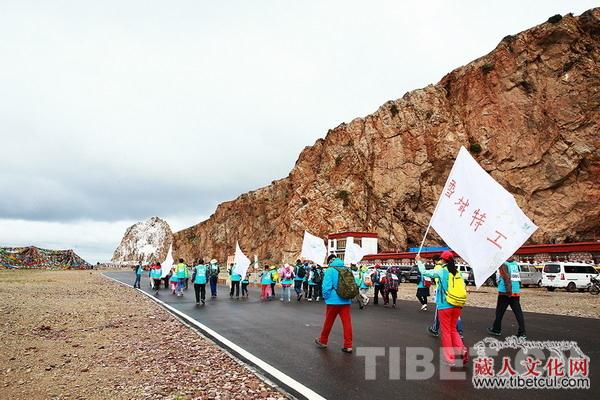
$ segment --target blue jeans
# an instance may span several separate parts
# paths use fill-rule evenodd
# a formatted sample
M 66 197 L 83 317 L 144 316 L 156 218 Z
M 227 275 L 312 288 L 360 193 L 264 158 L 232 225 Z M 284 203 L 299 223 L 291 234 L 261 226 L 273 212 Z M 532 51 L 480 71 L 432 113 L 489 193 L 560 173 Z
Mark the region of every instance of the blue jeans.
M 297 295 L 300 295 L 302 292 L 302 285 L 303 281 L 301 280 L 294 280 L 294 289 Z
M 287 293 L 287 297 L 288 301 L 291 300 L 291 286 L 282 286 L 282 293 L 281 298 L 284 299 L 286 298 L 286 291 Z
M 135 282 L 133 286 L 135 288 L 140 288 L 141 286 L 141 275 L 137 275 L 136 273 L 136 277 Z
M 434 314 L 434 322 L 431 328 L 433 330 L 436 332 L 439 332 L 440 323 L 438 315 L 438 312 L 437 307 Z M 457 321 L 456 328 L 460 336 L 463 336 L 463 328 L 462 319 L 459 317 Z
M 218 277 L 214 276 L 211 276 L 210 279 L 210 284 L 211 296 L 216 296 L 217 294 L 217 285 Z
M 181 279 L 178 281 L 177 290 L 180 294 L 183 294 L 183 290 L 185 286 L 185 279 Z

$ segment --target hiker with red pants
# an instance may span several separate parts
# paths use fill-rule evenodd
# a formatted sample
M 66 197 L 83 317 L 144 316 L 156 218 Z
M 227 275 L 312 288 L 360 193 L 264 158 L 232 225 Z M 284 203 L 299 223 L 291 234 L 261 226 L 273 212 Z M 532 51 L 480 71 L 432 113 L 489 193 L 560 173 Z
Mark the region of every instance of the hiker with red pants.
M 320 337 L 314 339 L 317 347 L 324 349 L 327 347 L 330 332 L 337 316 L 341 319 L 343 331 L 343 343 L 342 352 L 347 353 L 352 353 L 352 331 L 351 308 L 352 298 L 356 297 L 358 292 L 358 288 L 354 282 L 354 278 L 350 270 L 344 266 L 344 262 L 336 257 L 329 265 L 323 277 L 322 292 L 324 300 L 326 304 L 326 313 L 322 331 Z
M 462 365 L 465 365 L 468 360 L 468 350 L 465 346 L 456 328 L 457 322 L 461 315 L 462 308 L 466 302 L 466 291 L 464 281 L 460 272 L 454 261 L 452 253 L 444 251 L 441 256 L 446 262 L 446 268 L 435 270 L 426 270 L 425 266 L 419 254 L 415 258 L 419 271 L 423 276 L 438 279 L 438 289 L 436 293 L 436 304 L 441 327 L 441 342 L 444 361 L 448 366 L 453 367 L 457 365 L 456 362 L 457 355 L 462 358 Z

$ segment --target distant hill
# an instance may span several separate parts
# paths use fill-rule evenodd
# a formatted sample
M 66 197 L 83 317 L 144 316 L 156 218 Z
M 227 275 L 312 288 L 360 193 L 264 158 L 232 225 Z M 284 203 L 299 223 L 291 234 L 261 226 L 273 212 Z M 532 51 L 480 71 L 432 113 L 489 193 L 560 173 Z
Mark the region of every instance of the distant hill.
M 90 265 L 72 250 L 52 250 L 39 248 L 34 246 L 28 247 L 0 247 L 0 269 L 85 269 L 90 268 Z

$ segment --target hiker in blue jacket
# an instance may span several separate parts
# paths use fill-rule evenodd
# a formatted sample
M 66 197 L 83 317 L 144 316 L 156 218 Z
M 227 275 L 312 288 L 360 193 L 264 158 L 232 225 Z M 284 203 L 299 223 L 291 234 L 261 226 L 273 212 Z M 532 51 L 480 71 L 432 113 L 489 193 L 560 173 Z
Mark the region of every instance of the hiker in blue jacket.
M 196 304 L 200 304 L 200 300 L 204 306 L 205 303 L 206 287 L 209 277 L 209 269 L 205 264 L 203 259 L 201 259 L 196 262 L 196 266 L 193 268 L 192 281 L 194 285 L 195 294 L 196 300 Z
M 304 266 L 300 260 L 298 259 L 296 262 L 294 269 L 294 289 L 296 293 L 297 297 L 297 301 L 300 302 L 303 295 L 302 291 L 302 287 L 306 271 L 305 272 Z
M 141 288 L 140 283 L 141 285 L 141 278 L 143 271 L 143 267 L 139 264 L 134 268 L 135 276 L 135 281 L 133 287 L 136 288 Z
M 346 353 L 352 353 L 352 331 L 351 308 L 351 299 L 346 299 L 339 296 L 337 292 L 339 281 L 339 274 L 338 269 L 346 268 L 343 261 L 336 257 L 329 265 L 324 274 L 322 288 L 323 295 L 326 305 L 326 313 L 322 331 L 320 337 L 315 339 L 315 343 L 318 347 L 323 349 L 327 347 L 329 335 L 336 318 L 339 314 L 342 323 L 343 331 L 343 346 L 342 351 Z

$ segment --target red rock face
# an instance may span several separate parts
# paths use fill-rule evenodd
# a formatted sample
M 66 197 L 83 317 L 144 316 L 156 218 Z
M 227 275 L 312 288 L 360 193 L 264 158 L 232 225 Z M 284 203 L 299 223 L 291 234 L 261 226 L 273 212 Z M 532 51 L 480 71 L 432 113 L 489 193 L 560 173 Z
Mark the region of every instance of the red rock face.
M 406 94 L 400 99 L 386 103 L 373 114 L 336 127 L 301 153 L 288 177 L 219 206 L 210 219 L 174 235 L 174 254 L 185 259 L 201 257 L 224 259 L 233 252 L 236 239 L 249 256 L 256 254 L 265 261 L 291 261 L 299 254 L 304 229 L 321 236 L 337 231 L 354 230 L 378 232 L 381 250 L 403 249 L 420 242 L 460 145 L 467 147 L 489 173 L 514 195 L 526 213 L 540 228 L 532 238 L 533 243 L 599 238 L 600 231 L 600 9 L 593 9 L 576 18 L 569 15 L 554 23 L 548 22 L 516 35 L 505 37 L 491 53 L 451 72 L 438 83 Z M 434 234 L 427 244 L 439 244 Z

